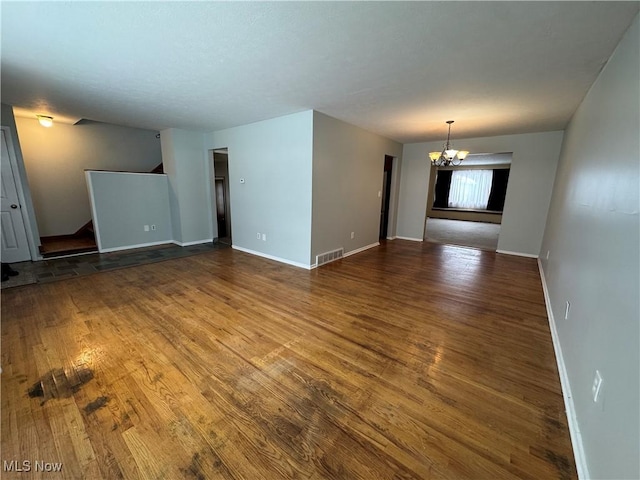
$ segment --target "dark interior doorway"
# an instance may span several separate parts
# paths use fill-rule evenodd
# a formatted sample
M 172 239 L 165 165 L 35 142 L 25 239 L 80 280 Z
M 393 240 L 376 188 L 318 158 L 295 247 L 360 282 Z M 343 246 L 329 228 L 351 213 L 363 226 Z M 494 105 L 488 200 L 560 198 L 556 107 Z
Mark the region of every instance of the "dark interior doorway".
M 218 235 L 218 242 L 231 245 L 232 239 L 230 197 L 229 182 L 228 149 L 220 149 L 213 152 L 214 168 L 214 175 L 213 182 L 215 198 L 215 220 L 217 225 Z
M 225 214 L 226 206 L 225 183 L 225 177 L 216 177 L 215 180 L 216 208 L 218 231 L 219 238 L 227 237 L 226 218 L 226 212 Z
M 381 209 L 379 239 L 386 239 L 388 235 L 389 207 L 390 203 L 393 157 L 385 154 L 383 182 Z

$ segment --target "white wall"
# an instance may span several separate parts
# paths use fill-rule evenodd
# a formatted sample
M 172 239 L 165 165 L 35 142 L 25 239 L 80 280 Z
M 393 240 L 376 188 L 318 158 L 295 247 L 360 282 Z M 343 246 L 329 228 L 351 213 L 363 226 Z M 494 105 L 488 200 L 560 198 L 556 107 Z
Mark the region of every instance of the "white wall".
M 377 195 L 382 191 L 384 163 L 385 154 L 401 158 L 403 145 L 318 112 L 313 112 L 313 206 L 311 252 L 310 262 L 315 263 L 316 255 L 342 247 L 346 253 L 378 243 L 381 205 L 383 199 Z M 390 206 L 391 223 L 393 223 L 396 203 L 393 197 Z M 352 231 L 355 235 L 353 240 L 349 237 Z
M 167 175 L 87 171 L 85 175 L 90 194 L 96 239 L 100 251 L 104 252 L 172 242 L 172 229 L 170 212 L 168 179 Z M 149 225 L 149 231 L 144 230 L 144 225 Z M 151 229 L 154 224 L 156 229 Z
M 590 476 L 599 479 L 640 478 L 639 456 L 640 448 L 640 358 L 639 257 L 640 235 L 639 211 L 640 159 L 640 82 L 639 21 L 637 17 L 570 122 L 566 133 L 541 253 L 543 269 L 562 353 Z M 596 368 L 603 376 L 603 406 L 593 403 L 591 388 Z M 565 301 L 571 302 L 570 319 L 564 320 Z M 550 254 L 548 261 L 544 260 L 548 250 Z
M 538 133 L 454 140 L 454 145 L 474 153 L 513 153 L 511 168 L 497 250 L 526 255 L 537 256 L 540 250 L 563 134 L 563 132 L 544 132 Z M 427 152 L 442 149 L 442 142 L 404 144 L 399 204 L 397 236 L 422 240 L 424 231 L 430 170 Z
M 72 234 L 91 219 L 89 202 L 84 173 L 84 169 L 149 172 L 162 162 L 159 140 L 155 137 L 159 132 L 100 123 L 73 125 L 56 123 L 50 128 L 42 127 L 36 119 L 16 117 L 16 122 L 40 235 L 47 236 Z
M 231 202 L 233 243 L 234 248 L 238 248 L 300 266 L 309 268 L 311 237 L 312 161 L 313 111 L 304 112 L 211 133 L 207 149 L 228 148 L 229 181 Z M 255 237 L 258 232 L 266 234 L 267 241 L 259 240 Z
M 178 129 L 169 129 L 161 131 L 161 145 L 164 171 L 169 178 L 170 192 L 170 205 L 174 240 L 181 245 L 188 245 L 209 242 L 217 235 L 217 225 L 212 222 L 212 202 L 210 178 L 211 174 L 211 168 L 205 145 L 205 135 L 200 132 L 187 131 Z

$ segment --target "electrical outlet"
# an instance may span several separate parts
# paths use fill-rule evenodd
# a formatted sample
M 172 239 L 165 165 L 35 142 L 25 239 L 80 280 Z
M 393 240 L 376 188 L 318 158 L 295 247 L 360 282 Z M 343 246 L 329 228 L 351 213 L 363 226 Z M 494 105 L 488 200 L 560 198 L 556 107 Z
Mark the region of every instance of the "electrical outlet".
M 380 191 L 378 191 L 378 198 L 382 198 L 381 197 L 382 192 Z
M 156 230 L 156 225 L 151 225 L 151 230 L 154 231 Z
M 568 320 L 570 311 L 570 306 L 571 306 L 569 301 L 566 301 L 566 305 L 564 319 L 567 320 Z
M 546 260 L 548 260 L 550 255 L 550 251 L 548 250 L 546 254 Z
M 601 398 L 602 389 L 603 381 L 600 371 L 596 370 L 592 386 L 592 395 L 594 403 L 598 403 Z
M 265 233 L 263 233 L 262 236 L 262 241 L 266 241 L 267 239 L 267 237 Z
M 145 232 L 149 232 L 149 225 L 144 225 L 144 230 Z
M 257 239 L 260 240 L 261 239 L 261 235 L 258 231 L 257 235 Z
M 355 232 L 351 232 L 350 237 L 352 239 L 354 239 L 355 236 Z

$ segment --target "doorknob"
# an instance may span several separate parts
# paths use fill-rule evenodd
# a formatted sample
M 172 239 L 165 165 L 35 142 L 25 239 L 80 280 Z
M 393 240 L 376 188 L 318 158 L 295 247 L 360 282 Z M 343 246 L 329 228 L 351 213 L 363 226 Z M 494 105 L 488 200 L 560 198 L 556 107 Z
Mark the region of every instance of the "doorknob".
M 15 204 L 11 204 L 10 207 L 10 208 L 15 209 L 19 208 L 17 207 L 19 206 Z

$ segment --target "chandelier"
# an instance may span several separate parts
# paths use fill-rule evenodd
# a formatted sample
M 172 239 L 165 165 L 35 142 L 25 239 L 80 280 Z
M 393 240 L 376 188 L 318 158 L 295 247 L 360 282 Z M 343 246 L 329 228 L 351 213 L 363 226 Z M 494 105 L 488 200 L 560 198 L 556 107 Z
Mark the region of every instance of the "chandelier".
M 446 122 L 449 126 L 447 139 L 443 149 L 441 152 L 430 152 L 429 157 L 433 166 L 441 167 L 444 166 L 459 166 L 469 153 L 469 152 L 463 150 L 459 151 L 452 148 L 450 142 L 450 136 L 451 126 L 454 122 L 452 119 Z

